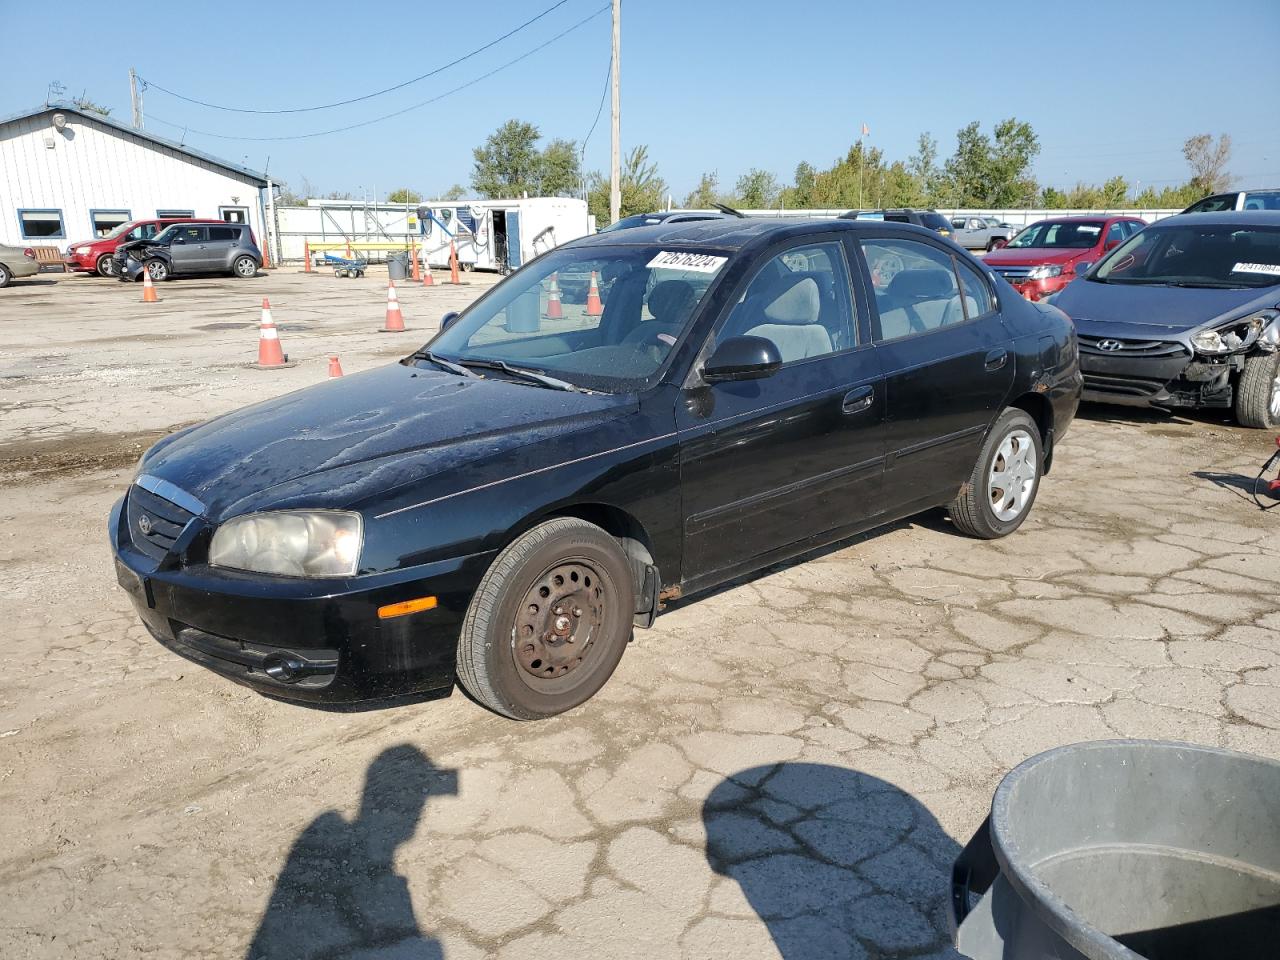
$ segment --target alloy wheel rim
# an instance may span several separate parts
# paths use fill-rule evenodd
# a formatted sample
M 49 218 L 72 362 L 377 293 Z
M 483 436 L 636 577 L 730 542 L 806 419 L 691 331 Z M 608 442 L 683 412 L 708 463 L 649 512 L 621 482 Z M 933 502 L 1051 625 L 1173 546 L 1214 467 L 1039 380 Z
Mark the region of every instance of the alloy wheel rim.
M 165 269 L 163 265 L 158 263 L 152 263 L 147 269 L 153 281 L 156 280 L 163 280 L 165 276 Z
M 249 276 L 253 271 L 253 266 L 251 261 L 246 258 L 239 261 L 238 264 L 238 272 L 243 276 Z
M 594 652 L 601 635 L 609 598 L 608 582 L 591 563 L 580 559 L 561 561 L 550 567 L 537 578 L 522 599 L 512 631 L 513 652 L 523 680 L 536 688 L 566 676 L 578 669 Z
M 1269 407 L 1270 414 L 1273 421 L 1280 421 L 1280 366 L 1278 366 L 1276 378 L 1273 382 L 1272 392 Z
M 1037 472 L 1034 442 L 1029 432 L 1023 429 L 1013 430 L 1003 439 L 992 458 L 987 485 L 988 502 L 997 519 L 1006 522 L 1016 519 L 1025 509 L 1035 485 Z

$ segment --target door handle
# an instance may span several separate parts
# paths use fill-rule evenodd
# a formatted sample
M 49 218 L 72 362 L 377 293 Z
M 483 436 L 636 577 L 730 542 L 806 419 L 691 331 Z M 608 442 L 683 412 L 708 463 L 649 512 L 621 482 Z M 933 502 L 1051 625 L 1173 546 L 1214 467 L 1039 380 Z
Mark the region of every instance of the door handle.
M 863 411 L 870 408 L 874 402 L 874 387 L 870 385 L 865 385 L 848 392 L 842 399 L 842 413 L 847 415 Z
M 985 370 L 989 372 L 993 372 L 1002 368 L 1006 363 L 1008 359 L 1008 351 L 1002 348 L 998 348 L 990 351 L 986 355 L 984 363 Z

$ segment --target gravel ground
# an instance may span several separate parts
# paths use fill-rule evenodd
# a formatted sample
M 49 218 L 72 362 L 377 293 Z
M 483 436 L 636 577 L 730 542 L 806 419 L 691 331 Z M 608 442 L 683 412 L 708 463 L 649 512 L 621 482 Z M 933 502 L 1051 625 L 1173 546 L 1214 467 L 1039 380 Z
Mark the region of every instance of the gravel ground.
M 349 373 L 405 354 L 427 337 L 440 315 L 480 294 L 493 279 L 471 274 L 469 287 L 400 287 L 409 333 L 382 335 L 384 284 L 278 271 L 259 279 L 165 283 L 160 305 L 142 305 L 138 288 L 77 276 L 14 284 L 0 299 L 0 614 L 7 627 L 0 668 L 0 957 L 697 958 L 950 956 L 943 910 L 948 865 L 982 819 L 998 780 L 1021 759 L 1053 745 L 1114 736 L 1173 738 L 1280 757 L 1280 512 L 1259 514 L 1239 487 L 1272 448 L 1271 438 L 1228 425 L 1220 416 L 1175 417 L 1087 407 L 1063 444 L 1030 519 L 1013 538 L 986 544 L 954 535 L 941 512 L 922 516 L 675 606 L 633 644 L 606 690 L 584 707 L 551 721 L 519 725 L 488 714 L 461 696 L 367 712 L 323 712 L 266 699 L 176 658 L 147 637 L 114 580 L 103 524 L 144 446 L 169 428 L 322 380 L 333 352 Z M 259 301 L 268 295 L 293 369 L 253 371 Z

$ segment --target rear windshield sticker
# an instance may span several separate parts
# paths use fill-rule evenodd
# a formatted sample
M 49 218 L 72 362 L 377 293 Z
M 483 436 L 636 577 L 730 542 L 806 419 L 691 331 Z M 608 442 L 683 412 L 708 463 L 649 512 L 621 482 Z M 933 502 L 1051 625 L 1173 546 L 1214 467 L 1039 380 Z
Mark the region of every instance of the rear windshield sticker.
M 1280 276 L 1280 264 L 1273 264 L 1249 262 L 1238 262 L 1233 268 L 1232 272 L 1256 273 Z
M 665 251 L 659 253 L 646 265 L 650 268 L 661 268 L 699 273 L 714 274 L 727 262 L 728 257 L 686 252 L 669 252 Z

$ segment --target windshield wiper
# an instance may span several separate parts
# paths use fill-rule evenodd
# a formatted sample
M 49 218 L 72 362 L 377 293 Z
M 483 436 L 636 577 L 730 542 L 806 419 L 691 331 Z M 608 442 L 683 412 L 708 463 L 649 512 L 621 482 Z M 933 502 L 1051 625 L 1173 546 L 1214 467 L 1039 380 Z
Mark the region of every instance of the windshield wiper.
M 500 370 L 510 376 L 550 388 L 570 392 L 582 392 L 580 388 L 570 383 L 533 370 L 513 366 L 501 360 L 481 358 L 465 358 L 459 358 L 458 364 L 465 366 Z
M 1198 282 L 1170 280 L 1167 284 L 1174 287 L 1193 288 L 1220 289 L 1249 289 L 1248 285 L 1240 284 L 1236 284 L 1224 281 L 1202 281 Z
M 478 375 L 458 364 L 435 355 L 431 351 L 425 349 L 415 352 L 410 359 L 424 359 L 448 371 L 467 378 L 478 378 Z

